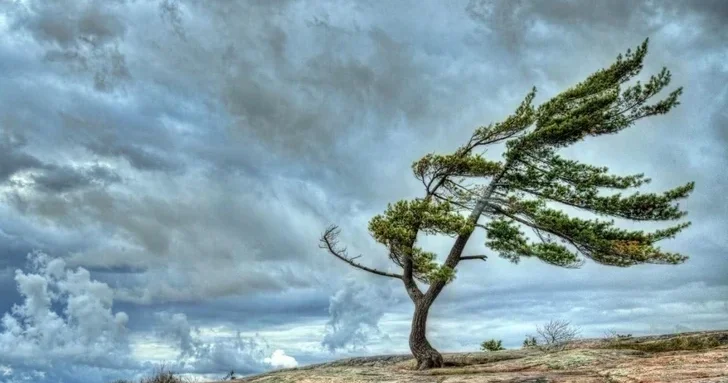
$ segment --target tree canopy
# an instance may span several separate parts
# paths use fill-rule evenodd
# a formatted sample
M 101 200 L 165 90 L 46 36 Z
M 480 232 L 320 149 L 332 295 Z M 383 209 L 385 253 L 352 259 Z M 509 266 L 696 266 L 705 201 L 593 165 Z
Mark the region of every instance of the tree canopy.
M 425 188 L 425 197 L 389 204 L 385 212 L 372 218 L 368 228 L 375 240 L 386 246 L 391 260 L 422 283 L 452 282 L 458 261 L 487 257 L 458 255 L 442 264 L 437 262 L 436 255 L 416 246 L 418 233 L 441 234 L 453 237 L 467 238 L 477 228 L 485 229 L 487 240 L 485 245 L 500 256 L 516 263 L 523 257 L 533 257 L 552 265 L 571 268 L 578 267 L 588 258 L 601 264 L 624 267 L 643 263 L 676 264 L 686 260 L 687 256 L 661 250 L 655 242 L 674 236 L 691 223 L 687 222 L 652 232 L 619 229 L 612 220 L 576 218 L 552 207 L 553 203 L 562 204 L 601 216 L 639 221 L 662 221 L 679 219 L 686 215 L 675 201 L 687 197 L 695 185 L 690 182 L 662 193 L 634 193 L 626 195 L 621 191 L 638 188 L 651 181 L 642 174 L 614 175 L 606 168 L 564 158 L 557 153 L 559 149 L 573 144 L 587 137 L 618 133 L 643 118 L 666 113 L 678 104 L 682 88 L 670 92 L 664 99 L 648 104 L 671 80 L 671 73 L 665 68 L 645 82 L 625 85 L 641 71 L 649 43 L 646 39 L 637 49 L 618 56 L 615 62 L 537 107 L 532 105 L 537 90 L 533 88 L 512 115 L 501 122 L 476 128 L 467 143 L 450 154 L 428 154 L 412 164 L 412 172 Z M 501 160 L 488 160 L 479 150 L 505 141 L 506 149 Z M 338 230 L 332 226 L 321 240 L 334 253 Z M 532 230 L 538 240 L 530 241 L 523 228 Z M 341 258 L 359 266 L 343 252 Z M 379 272 L 398 279 L 403 275 Z M 487 218 L 487 224 L 479 223 L 480 218 Z
M 415 307 L 409 343 L 419 369 L 443 366 L 443 357 L 427 341 L 425 330 L 429 308 L 445 286 L 455 279 L 456 268 L 462 261 L 487 259 L 487 255 L 467 255 L 462 252 L 475 229 L 483 229 L 486 233 L 485 246 L 500 256 L 517 264 L 524 257 L 535 258 L 552 265 L 567 268 L 579 268 L 586 258 L 604 265 L 624 267 L 640 264 L 677 264 L 685 261 L 687 256 L 661 250 L 655 243 L 673 237 L 691 223 L 685 222 L 651 232 L 622 229 L 615 224 L 614 217 L 635 221 L 673 221 L 685 216 L 677 201 L 687 197 L 695 185 L 690 182 L 661 193 L 622 193 L 628 189 L 636 189 L 650 182 L 643 174 L 621 175 L 610 174 L 607 168 L 583 163 L 560 156 L 558 150 L 590 137 L 618 133 L 643 118 L 667 113 L 677 105 L 682 88 L 675 89 L 663 99 L 653 103 L 647 103 L 670 83 L 671 74 L 665 67 L 645 83 L 626 84 L 641 71 L 649 43 L 646 39 L 634 52 L 629 50 L 609 67 L 596 72 L 583 81 L 536 107 L 532 105 L 537 90 L 533 88 L 514 112 L 502 122 L 478 127 L 467 142 L 449 155 L 428 154 L 412 164 L 413 175 L 424 185 L 425 197 L 395 202 L 369 222 L 369 231 L 375 240 L 385 246 L 392 262 L 403 269 L 401 274 L 386 272 L 359 264 L 338 246 L 339 229 L 332 225 L 321 238 L 322 247 L 354 267 L 379 275 L 401 279 Z M 443 263 L 438 263 L 436 254 L 416 245 L 419 233 L 445 235 L 456 238 Z M 498 143 L 505 143 L 505 151 L 500 161 L 484 158 L 484 149 Z M 553 205 L 562 205 L 588 212 L 599 218 L 585 219 L 571 216 Z M 532 229 L 535 239 L 529 240 L 523 229 Z M 416 282 L 427 283 L 429 287 L 424 293 Z

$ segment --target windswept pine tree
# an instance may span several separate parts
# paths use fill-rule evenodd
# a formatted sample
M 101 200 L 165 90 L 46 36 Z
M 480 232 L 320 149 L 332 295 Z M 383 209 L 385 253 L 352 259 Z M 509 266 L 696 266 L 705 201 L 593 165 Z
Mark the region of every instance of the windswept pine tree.
M 687 222 L 652 232 L 627 230 L 616 227 L 613 220 L 575 218 L 551 206 L 560 204 L 590 212 L 596 215 L 639 221 L 661 221 L 676 220 L 684 216 L 676 201 L 687 197 L 695 185 L 691 182 L 659 194 L 636 193 L 627 196 L 617 192 L 606 196 L 604 191 L 637 188 L 651 181 L 642 174 L 621 176 L 610 174 L 607 168 L 583 163 L 561 157 L 557 151 L 587 137 L 618 133 L 643 118 L 667 113 L 677 105 L 682 89 L 678 88 L 659 101 L 647 103 L 670 83 L 671 73 L 665 68 L 642 85 L 639 81 L 626 85 L 641 71 L 648 46 L 647 40 L 633 52 L 629 50 L 608 68 L 597 71 L 582 82 L 537 107 L 532 106 L 535 87 L 510 117 L 501 122 L 477 128 L 465 145 L 448 155 L 429 154 L 412 164 L 413 175 L 424 185 L 425 197 L 391 203 L 384 213 L 370 220 L 369 229 L 374 239 L 385 246 L 392 262 L 402 270 L 398 273 L 387 272 L 358 264 L 338 243 L 339 229 L 335 226 L 328 228 L 321 237 L 321 247 L 352 266 L 378 275 L 401 280 L 415 307 L 409 342 L 419 370 L 443 366 L 442 355 L 431 346 L 426 337 L 426 323 L 430 307 L 446 285 L 452 281 L 461 262 L 488 259 L 485 255 L 462 254 L 465 246 L 475 230 L 484 229 L 487 240 L 485 245 L 500 256 L 516 263 L 523 257 L 533 257 L 552 265 L 567 268 L 577 268 L 588 258 L 602 265 L 625 267 L 641 264 L 678 264 L 686 261 L 687 256 L 662 250 L 654 244 L 660 240 L 673 237 L 691 223 Z M 442 234 L 455 238 L 452 247 L 442 263 L 437 262 L 437 255 L 416 245 L 419 233 Z M 505 143 L 506 149 L 500 161 L 487 160 L 480 151 L 497 143 Z M 532 241 L 524 234 L 524 227 L 535 232 Z M 420 284 L 430 286 L 424 291 Z

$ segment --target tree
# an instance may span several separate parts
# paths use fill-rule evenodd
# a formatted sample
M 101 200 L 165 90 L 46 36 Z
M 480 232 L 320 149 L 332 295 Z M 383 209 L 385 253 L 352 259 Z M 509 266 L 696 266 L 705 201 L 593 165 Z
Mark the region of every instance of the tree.
M 643 264 L 680 264 L 688 258 L 684 255 L 663 251 L 654 244 L 660 240 L 673 237 L 691 223 L 687 222 L 649 233 L 622 229 L 615 226 L 614 220 L 584 219 L 572 217 L 552 206 L 560 204 L 599 215 L 638 221 L 662 221 L 678 219 L 686 215 L 675 201 L 687 197 L 694 187 L 693 181 L 663 193 L 603 195 L 602 191 L 637 188 L 651 181 L 642 174 L 623 176 L 609 174 L 607 168 L 590 165 L 562 157 L 557 151 L 587 137 L 618 133 L 643 118 L 667 113 L 679 103 L 680 87 L 652 105 L 646 103 L 670 83 L 671 75 L 666 68 L 643 84 L 638 81 L 630 86 L 624 85 L 641 71 L 649 43 L 647 39 L 635 51 L 620 55 L 612 65 L 595 73 L 536 108 L 532 106 L 536 90 L 530 91 L 515 112 L 501 122 L 477 128 L 467 143 L 448 155 L 428 154 L 412 164 L 413 175 L 424 185 L 425 197 L 389 204 L 385 212 L 372 218 L 368 228 L 374 239 L 386 247 L 390 260 L 402 270 L 398 273 L 383 271 L 360 264 L 338 244 L 340 231 L 337 226 L 331 226 L 322 234 L 320 246 L 336 257 L 359 269 L 382 276 L 401 280 L 414 305 L 409 345 L 420 369 L 442 367 L 443 359 L 426 338 L 426 324 L 430 307 L 446 285 L 454 280 L 457 266 L 462 262 L 487 259 L 487 255 L 467 255 L 462 252 L 475 229 L 486 231 L 486 246 L 503 258 L 517 264 L 522 257 L 536 258 L 551 265 L 568 268 L 579 268 L 586 257 L 600 264 L 621 267 Z M 417 246 L 418 234 L 441 234 L 455 239 L 452 247 L 441 265 L 436 260 L 436 255 Z M 477 151 L 504 142 L 506 148 L 501 161 L 488 160 Z M 531 242 L 520 227 L 530 228 L 535 235 Z M 430 286 L 424 292 L 418 283 Z
M 505 350 L 505 348 L 501 346 L 503 345 L 501 340 L 490 339 L 492 340 L 485 341 L 481 343 L 481 350 L 486 351 L 496 351 Z
M 567 344 L 575 339 L 580 331 L 578 328 L 571 326 L 569 321 L 561 320 L 551 320 L 542 327 L 537 327 L 537 332 L 543 341 L 544 345 L 543 350 L 563 350 Z
M 527 335 L 522 345 L 523 348 L 529 348 L 538 346 L 538 342 L 536 338 L 533 336 Z

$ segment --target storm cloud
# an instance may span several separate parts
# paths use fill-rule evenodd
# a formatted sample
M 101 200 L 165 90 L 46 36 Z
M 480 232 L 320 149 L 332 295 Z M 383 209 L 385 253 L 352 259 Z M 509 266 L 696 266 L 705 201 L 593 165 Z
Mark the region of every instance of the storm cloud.
M 465 251 L 490 255 L 488 261 L 462 265 L 456 280 L 433 306 L 429 323 L 431 343 L 445 351 L 474 350 L 485 338 L 502 338 L 506 347 L 515 347 L 541 323 L 556 316 L 581 325 L 586 336 L 601 336 L 609 327 L 633 334 L 728 327 L 728 206 L 721 197 L 728 194 L 728 87 L 727 6 L 725 1 L 614 1 L 598 3 L 575 1 L 322 1 L 84 0 L 62 1 L 28 0 L 0 3 L 0 314 L 7 313 L 0 329 L 0 346 L 14 344 L 24 353 L 0 360 L 1 381 L 51 381 L 84 375 L 92 381 L 140 376 L 164 362 L 197 377 L 219 378 L 234 367 L 245 373 L 370 353 L 406 352 L 412 307 L 401 285 L 362 274 L 317 248 L 319 235 L 331 223 L 342 227 L 341 241 L 368 266 L 394 270 L 385 253 L 368 235 L 366 222 L 396 200 L 422 196 L 421 186 L 411 175 L 410 164 L 428 152 L 449 152 L 465 142 L 474 128 L 506 118 L 534 85 L 538 104 L 608 64 L 619 54 L 650 38 L 643 77 L 669 67 L 674 87 L 685 86 L 680 106 L 669 114 L 644 121 L 618 135 L 589 139 L 563 151 L 565 156 L 608 168 L 617 174 L 644 173 L 654 181 L 644 190 L 657 192 L 695 180 L 695 192 L 682 204 L 694 225 L 662 247 L 691 256 L 685 265 L 609 268 L 587 263 L 581 270 L 562 270 L 527 259 L 516 266 L 486 251 L 482 232 L 472 238 Z M 90 341 L 54 354 L 41 345 L 82 336 Z M 421 243 L 439 254 L 447 253 L 452 239 L 428 236 Z

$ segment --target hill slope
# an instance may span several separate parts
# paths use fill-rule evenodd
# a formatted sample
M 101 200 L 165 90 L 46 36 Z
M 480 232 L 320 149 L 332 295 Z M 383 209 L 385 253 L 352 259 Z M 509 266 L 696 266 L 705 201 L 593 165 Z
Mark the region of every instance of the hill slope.
M 440 369 L 420 372 L 414 370 L 414 361 L 410 355 L 393 355 L 355 358 L 292 369 L 281 370 L 236 380 L 241 383 L 305 383 L 366 382 L 397 383 L 414 382 L 435 383 L 486 382 L 517 383 L 546 383 L 553 382 L 568 383 L 666 382 L 705 383 L 728 383 L 728 331 L 710 331 L 632 338 L 619 340 L 593 339 L 582 340 L 572 344 L 563 351 L 548 353 L 535 349 L 508 350 L 495 352 L 453 353 L 443 354 L 447 367 Z

